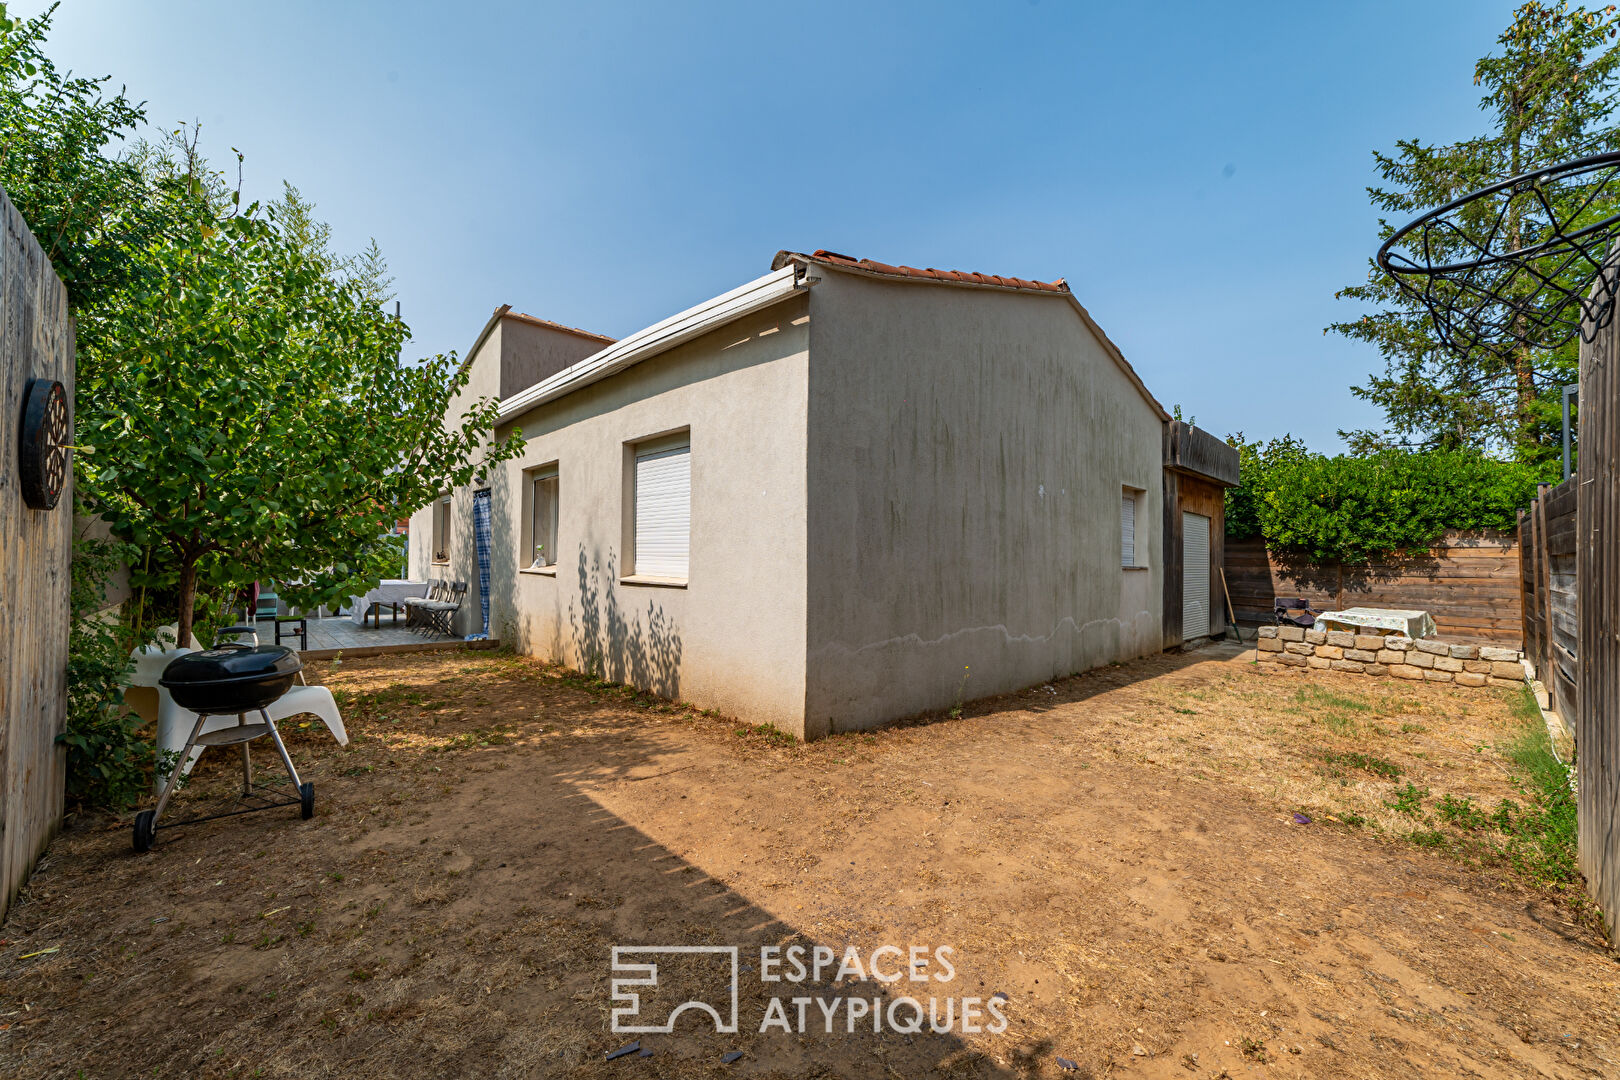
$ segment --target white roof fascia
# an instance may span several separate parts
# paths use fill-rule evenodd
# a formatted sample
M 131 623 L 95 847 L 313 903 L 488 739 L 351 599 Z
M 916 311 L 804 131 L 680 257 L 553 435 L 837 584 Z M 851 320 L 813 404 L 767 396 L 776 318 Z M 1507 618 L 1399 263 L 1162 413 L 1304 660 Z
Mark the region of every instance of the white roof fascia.
M 718 328 L 741 317 L 792 296 L 802 287 L 797 278 L 798 267 L 791 264 L 668 318 L 620 340 L 500 402 L 498 419 L 504 422 L 542 404 L 547 403 Z

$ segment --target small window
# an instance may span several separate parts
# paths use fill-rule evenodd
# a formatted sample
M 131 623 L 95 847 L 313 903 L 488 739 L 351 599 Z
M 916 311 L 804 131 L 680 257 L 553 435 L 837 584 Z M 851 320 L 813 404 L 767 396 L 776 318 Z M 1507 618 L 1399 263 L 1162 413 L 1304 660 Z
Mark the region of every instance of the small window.
M 1140 489 L 1124 488 L 1122 492 L 1121 511 L 1122 552 L 1121 565 L 1126 568 L 1142 567 L 1146 564 L 1138 558 L 1137 529 L 1138 512 L 1141 506 L 1141 497 L 1146 493 Z
M 445 495 L 434 503 L 431 534 L 432 562 L 441 564 L 449 562 L 451 496 Z
M 559 511 L 559 475 L 557 466 L 552 465 L 533 470 L 525 474 L 527 482 L 528 530 L 521 565 L 531 569 L 542 569 L 555 566 L 557 561 L 557 538 Z
M 639 445 L 634 449 L 632 542 L 634 576 L 684 582 L 689 574 L 691 461 L 689 434 L 684 434 Z

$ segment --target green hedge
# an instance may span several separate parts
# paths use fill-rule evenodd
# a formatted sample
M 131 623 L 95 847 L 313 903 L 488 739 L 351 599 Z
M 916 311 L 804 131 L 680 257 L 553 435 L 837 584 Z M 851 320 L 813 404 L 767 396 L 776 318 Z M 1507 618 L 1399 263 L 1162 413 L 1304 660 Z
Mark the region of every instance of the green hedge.
M 1396 551 L 1428 549 L 1448 530 L 1515 529 L 1517 511 L 1528 506 L 1539 480 L 1548 479 L 1533 465 L 1497 461 L 1473 451 L 1408 452 L 1388 449 L 1366 457 L 1328 456 L 1307 451 L 1301 442 L 1287 436 L 1267 443 L 1245 442 L 1240 434 L 1227 440 L 1241 452 L 1242 485 L 1226 493 L 1227 534 L 1239 537 L 1263 536 L 1269 548 L 1295 552 L 1316 561 L 1367 562 Z

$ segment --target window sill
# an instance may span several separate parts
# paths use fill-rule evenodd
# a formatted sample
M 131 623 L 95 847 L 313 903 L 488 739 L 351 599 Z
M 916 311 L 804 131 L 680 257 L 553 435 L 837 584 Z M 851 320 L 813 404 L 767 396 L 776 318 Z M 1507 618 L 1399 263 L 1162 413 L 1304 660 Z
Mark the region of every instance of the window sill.
M 1150 569 L 1148 566 L 1142 565 L 1132 565 L 1130 566 L 1122 566 L 1122 570 L 1127 572 L 1136 571 L 1146 571 Z
M 549 566 L 538 567 L 532 566 L 519 568 L 518 573 L 544 576 L 555 577 L 557 573 L 557 568 L 553 565 Z
M 624 585 L 657 587 L 683 589 L 687 589 L 687 579 L 664 578 L 641 575 L 632 575 L 620 578 L 620 584 Z

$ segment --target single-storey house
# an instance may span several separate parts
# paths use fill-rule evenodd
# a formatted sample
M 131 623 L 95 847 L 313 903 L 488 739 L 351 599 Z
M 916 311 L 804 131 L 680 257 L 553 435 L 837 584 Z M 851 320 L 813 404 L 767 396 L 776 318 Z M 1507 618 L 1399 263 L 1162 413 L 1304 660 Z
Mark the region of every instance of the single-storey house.
M 477 482 L 491 502 L 490 634 L 521 651 L 808 738 L 874 725 L 1154 652 L 1219 629 L 1220 486 L 1236 481 L 1236 452 L 1168 415 L 1064 283 L 919 269 L 838 255 L 782 251 L 766 275 L 617 341 L 498 309 L 468 355 L 472 381 L 462 398 L 499 397 L 498 440 L 521 430 L 525 452 Z M 473 582 L 456 629 L 470 633 L 481 627 L 470 490 L 449 493 L 411 519 L 410 575 Z

